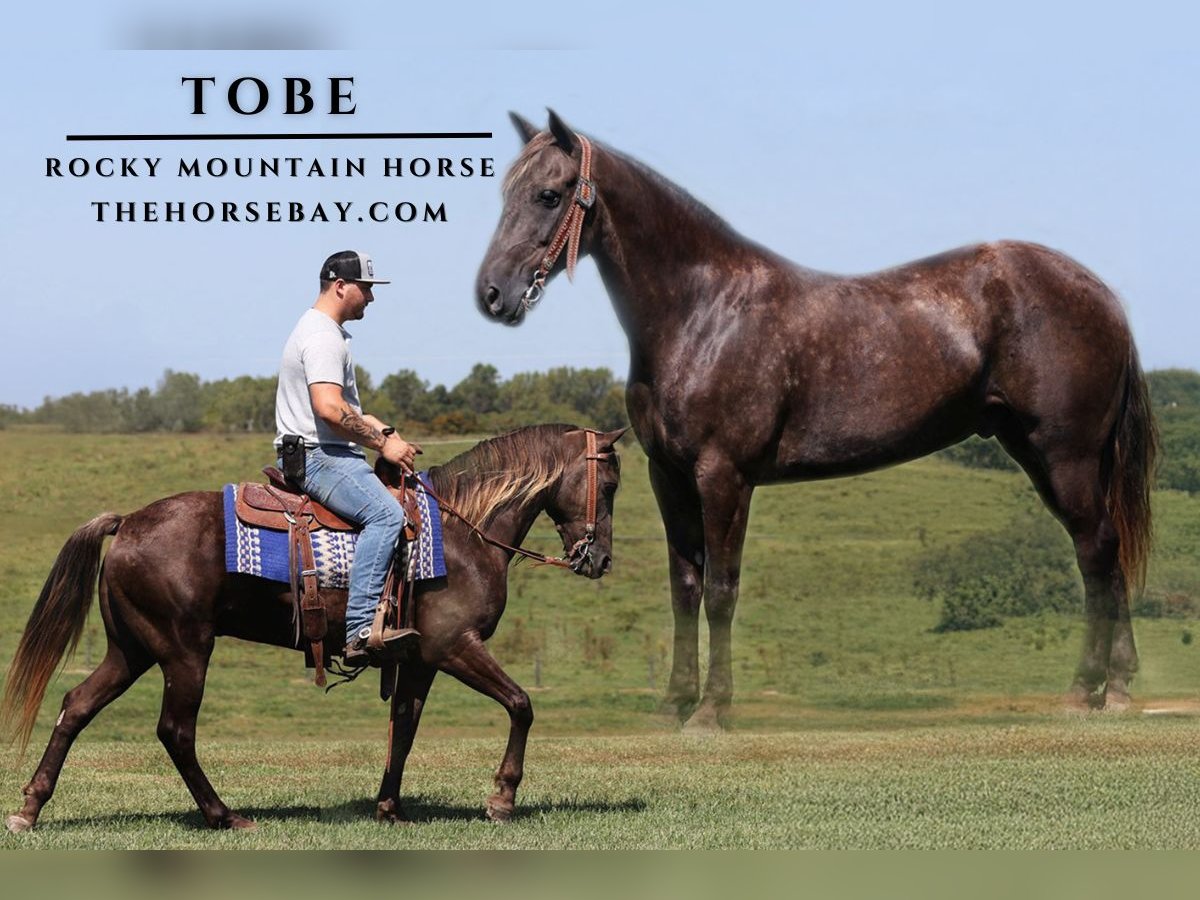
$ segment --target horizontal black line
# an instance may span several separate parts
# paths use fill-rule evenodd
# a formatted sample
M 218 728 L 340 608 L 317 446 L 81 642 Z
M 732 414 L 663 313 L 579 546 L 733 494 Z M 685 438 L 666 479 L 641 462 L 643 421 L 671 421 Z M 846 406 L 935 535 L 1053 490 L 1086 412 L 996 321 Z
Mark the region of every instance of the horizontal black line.
M 116 134 L 66 135 L 66 141 L 205 141 L 218 140 L 227 141 L 250 140 L 336 140 L 443 139 L 487 139 L 493 136 L 491 132 L 409 132 L 387 133 L 365 132 L 361 133 L 326 133 L 322 134 L 302 133 L 267 134 L 262 133 L 250 134 Z

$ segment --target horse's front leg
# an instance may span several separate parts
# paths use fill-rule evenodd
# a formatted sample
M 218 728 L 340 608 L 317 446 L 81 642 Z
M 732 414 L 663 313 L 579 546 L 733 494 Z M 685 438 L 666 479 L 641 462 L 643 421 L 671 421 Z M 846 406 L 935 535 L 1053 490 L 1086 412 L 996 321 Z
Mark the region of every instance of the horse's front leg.
M 649 464 L 650 478 L 666 531 L 674 629 L 672 667 L 663 709 L 683 721 L 695 709 L 700 697 L 699 665 L 698 661 L 699 615 L 703 585 L 705 555 L 700 500 L 692 480 L 651 459 Z
M 724 727 L 728 722 L 733 692 L 731 649 L 732 621 L 738 597 L 741 560 L 753 488 L 728 461 L 702 458 L 698 466 L 698 485 L 701 498 L 706 556 L 703 596 L 709 631 L 710 660 L 707 678 L 701 702 L 686 725 L 690 729 L 715 729 Z
M 529 697 L 503 670 L 484 645 L 477 633 L 464 636 L 452 655 L 439 663 L 439 668 L 476 690 L 497 701 L 506 709 L 510 718 L 510 732 L 505 754 L 495 777 L 495 790 L 486 803 L 486 816 L 494 822 L 508 822 L 514 810 L 516 792 L 523 776 L 523 763 L 528 733 L 533 721 L 533 712 Z
M 406 758 L 411 750 L 427 694 L 436 670 L 421 668 L 415 671 L 402 669 L 399 674 L 399 682 L 391 702 L 391 725 L 389 733 L 389 750 L 384 774 L 377 798 L 376 819 L 381 822 L 396 824 L 410 821 L 400 801 L 400 790 Z

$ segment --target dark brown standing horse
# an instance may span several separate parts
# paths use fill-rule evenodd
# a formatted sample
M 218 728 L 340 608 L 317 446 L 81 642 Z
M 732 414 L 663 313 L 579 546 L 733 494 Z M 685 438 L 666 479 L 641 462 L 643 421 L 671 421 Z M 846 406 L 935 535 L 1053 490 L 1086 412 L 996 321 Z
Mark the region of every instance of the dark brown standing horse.
M 485 314 L 515 326 L 538 299 L 547 276 L 572 263 L 572 244 L 593 257 L 628 338 L 631 358 L 626 401 L 633 426 L 650 459 L 650 475 L 666 529 L 676 635 L 667 702 L 702 727 L 720 724 L 733 696 L 730 639 L 751 493 L 757 484 L 851 475 L 919 457 L 974 435 L 995 436 L 1029 475 L 1042 498 L 1073 539 L 1086 590 L 1087 632 L 1069 699 L 1078 705 L 1126 705 L 1136 659 L 1127 595 L 1143 581 L 1151 533 L 1149 491 L 1156 441 L 1145 384 L 1126 319 L 1114 294 L 1085 268 L 1047 247 L 1010 242 L 971 246 L 874 274 L 846 278 L 802 268 L 743 238 L 694 199 L 647 167 L 577 134 L 551 112 L 547 133 L 513 115 L 526 146 L 506 176 L 502 216 L 477 277 L 477 300 Z M 710 666 L 702 700 L 699 693 L 698 614 L 702 598 L 710 630 Z
M 78 642 L 91 602 L 104 537 L 115 533 L 99 577 L 100 607 L 108 638 L 108 652 L 96 671 L 66 695 L 45 754 L 25 791 L 24 807 L 5 821 L 10 831 L 31 829 L 51 795 L 72 742 L 93 717 L 156 662 L 162 669 L 165 687 L 158 734 L 210 827 L 243 828 L 254 823 L 230 810 L 217 795 L 196 761 L 195 730 L 210 655 L 218 634 L 294 649 L 293 599 L 287 585 L 226 572 L 221 492 L 192 492 L 163 499 L 125 517 L 107 512 L 82 526 L 67 541 L 51 571 L 23 635 L 7 681 L 3 711 L 25 747 L 47 684 L 64 653 Z M 526 738 L 533 716 L 528 695 L 505 673 L 484 645 L 505 609 L 510 551 L 483 541 L 463 521 L 442 512 L 447 577 L 417 583 L 415 622 L 422 634 L 420 659 L 401 670 L 397 718 L 376 812 L 383 821 L 405 820 L 399 797 L 400 781 L 428 690 L 437 671 L 443 671 L 505 706 L 511 722 L 508 744 L 486 807 L 490 819 L 508 820 L 521 779 Z M 577 573 L 598 579 L 610 569 L 613 499 L 620 473 L 614 446 L 622 431 L 598 435 L 595 455 L 589 463 L 585 432 L 568 426 L 546 425 L 523 429 L 485 442 L 429 472 L 434 491 L 471 521 L 483 523 L 489 539 L 519 545 L 542 510 L 555 521 L 568 551 L 584 538 L 591 505 L 595 525 L 591 551 L 575 566 Z M 326 651 L 341 653 L 346 592 L 329 591 L 325 599 L 331 619 Z M 597 481 L 589 504 L 589 468 Z

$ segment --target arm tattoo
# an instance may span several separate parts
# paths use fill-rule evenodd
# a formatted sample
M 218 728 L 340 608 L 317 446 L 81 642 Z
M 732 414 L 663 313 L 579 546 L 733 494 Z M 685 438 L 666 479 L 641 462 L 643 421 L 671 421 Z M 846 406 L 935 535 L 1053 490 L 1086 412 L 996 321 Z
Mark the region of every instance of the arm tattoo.
M 340 425 L 347 433 L 354 436 L 357 442 L 375 450 L 380 449 L 385 441 L 383 434 L 364 420 L 361 415 L 348 405 L 344 405 L 341 410 Z

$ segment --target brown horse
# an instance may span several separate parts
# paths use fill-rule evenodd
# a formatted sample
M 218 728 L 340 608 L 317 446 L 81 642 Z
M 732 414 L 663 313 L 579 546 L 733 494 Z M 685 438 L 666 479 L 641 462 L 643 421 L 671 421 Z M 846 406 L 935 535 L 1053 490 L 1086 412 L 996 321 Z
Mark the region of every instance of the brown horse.
M 626 397 L 631 422 L 649 457 L 650 475 L 666 528 L 675 628 L 674 659 L 666 702 L 697 725 L 712 727 L 723 723 L 732 698 L 731 633 L 751 493 L 757 484 L 855 474 L 920 457 L 976 434 L 997 437 L 1072 537 L 1085 586 L 1087 631 L 1069 700 L 1079 705 L 1125 706 L 1137 662 L 1127 596 L 1143 582 L 1151 532 L 1149 490 L 1157 442 L 1147 392 L 1127 322 L 1116 297 L 1096 276 L 1058 252 L 1028 243 L 1003 242 L 970 246 L 874 274 L 846 278 L 797 266 L 744 238 L 686 193 L 637 161 L 575 133 L 551 111 L 548 133 L 512 116 L 526 145 L 504 180 L 504 210 L 477 277 L 477 301 L 485 314 L 515 326 L 540 298 L 546 278 L 565 267 L 557 252 L 564 246 L 592 256 L 628 338 L 631 358 Z M 702 599 L 710 630 L 710 662 L 703 700 L 699 692 L 698 615 Z
M 24 791 L 24 807 L 5 821 L 10 831 L 31 829 L 51 795 L 72 742 L 93 717 L 156 662 L 164 672 L 164 695 L 157 733 L 210 827 L 240 828 L 254 825 L 224 805 L 200 768 L 195 754 L 195 729 L 210 656 L 218 634 L 294 649 L 293 600 L 288 586 L 249 576 L 226 574 L 222 495 L 218 492 L 193 492 L 163 499 L 127 516 L 106 513 L 81 526 L 67 541 L 54 564 L 24 632 L 8 676 L 3 709 L 25 748 L 48 682 L 64 653 L 76 644 L 86 621 L 98 569 L 100 607 L 108 638 L 107 655 L 95 671 L 66 695 L 41 763 Z M 522 775 L 526 739 L 533 717 L 529 697 L 503 670 L 485 647 L 505 608 L 511 551 L 480 539 L 462 520 L 442 513 L 447 577 L 416 583 L 415 622 L 421 633 L 420 659 L 403 667 L 388 766 L 377 799 L 377 818 L 388 822 L 406 819 L 398 796 L 403 769 L 432 680 L 440 670 L 504 705 L 511 723 L 507 748 L 485 808 L 490 819 L 509 819 Z M 473 522 L 482 522 L 490 540 L 519 545 L 542 510 L 555 521 L 567 552 L 584 539 L 590 505 L 595 528 L 590 551 L 574 567 L 578 573 L 598 579 L 611 567 L 612 501 L 620 477 L 614 444 L 624 430 L 598 436 L 592 462 L 588 460 L 586 432 L 564 425 L 531 426 L 485 442 L 429 472 L 434 491 Z M 325 598 L 331 619 L 326 652 L 342 652 L 345 591 L 328 591 Z M 112 533 L 115 537 L 100 568 L 101 544 Z M 597 482 L 589 495 L 589 469 Z

